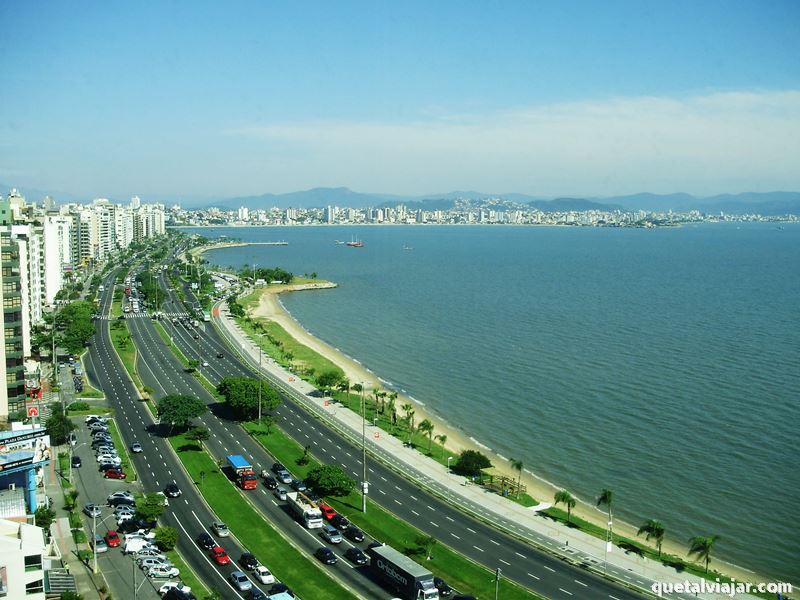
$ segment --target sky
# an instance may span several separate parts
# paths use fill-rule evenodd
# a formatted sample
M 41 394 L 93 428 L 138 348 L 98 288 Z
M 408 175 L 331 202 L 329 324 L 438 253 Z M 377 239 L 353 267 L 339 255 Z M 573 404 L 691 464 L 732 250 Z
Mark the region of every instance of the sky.
M 345 186 L 358 191 L 418 195 L 467 189 L 493 193 L 518 192 L 546 198 L 568 195 L 598 197 L 640 192 L 710 194 L 800 189 L 800 1 L 581 1 L 225 2 L 106 2 L 0 2 L 0 82 L 0 184 L 87 197 L 141 198 L 224 197 Z

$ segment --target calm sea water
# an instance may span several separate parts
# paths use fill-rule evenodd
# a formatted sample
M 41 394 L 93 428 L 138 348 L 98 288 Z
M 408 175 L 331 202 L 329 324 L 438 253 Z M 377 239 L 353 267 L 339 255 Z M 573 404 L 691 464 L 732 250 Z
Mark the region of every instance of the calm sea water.
M 289 246 L 232 248 L 208 253 L 215 264 L 281 266 L 299 274 L 314 272 L 341 285 L 336 290 L 287 295 L 283 304 L 314 334 L 339 348 L 502 455 L 520 458 L 540 475 L 590 502 L 604 486 L 615 492 L 615 514 L 636 525 L 652 517 L 663 521 L 669 537 L 682 542 L 694 535 L 721 535 L 717 555 L 776 577 L 799 579 L 797 543 L 800 533 L 796 511 L 800 494 L 800 449 L 797 439 L 800 387 L 800 226 L 719 224 L 659 230 L 501 227 L 395 227 L 237 228 L 201 230 L 210 237 L 225 235 L 248 241 L 287 240 Z M 353 235 L 366 241 L 361 250 L 334 245 L 334 239 L 349 240 Z

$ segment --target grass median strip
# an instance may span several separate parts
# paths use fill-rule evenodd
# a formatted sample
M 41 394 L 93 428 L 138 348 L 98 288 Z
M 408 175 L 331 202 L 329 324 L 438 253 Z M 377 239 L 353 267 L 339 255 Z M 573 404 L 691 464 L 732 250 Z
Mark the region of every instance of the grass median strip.
M 138 477 L 135 469 L 132 464 L 126 447 L 118 431 L 115 421 L 112 419 L 108 421 L 108 427 L 113 439 L 114 445 L 121 460 L 120 469 L 128 475 L 126 481 L 131 482 L 136 481 Z
M 435 574 L 443 578 L 452 586 L 462 592 L 485 598 L 495 596 L 494 572 L 475 563 L 438 541 L 430 552 L 432 560 L 426 560 L 426 547 L 431 542 L 426 534 L 369 500 L 367 514 L 361 513 L 361 495 L 352 491 L 347 497 L 330 499 L 330 504 L 371 536 L 411 556 Z M 280 462 L 288 466 L 295 475 L 305 478 L 309 470 L 320 464 L 313 460 L 304 465 L 297 462 L 304 454 L 304 448 L 273 426 L 268 434 L 254 423 L 245 423 L 245 428 Z M 507 580 L 501 579 L 499 588 L 501 597 L 507 600 L 538 600 L 539 596 Z
M 308 557 L 291 545 L 266 522 L 225 476 L 211 457 L 204 451 L 199 450 L 195 442 L 186 439 L 182 434 L 169 439 L 179 458 L 213 511 L 225 522 L 241 543 L 279 578 L 292 588 L 299 597 L 323 600 L 347 599 L 356 597 L 344 588 Z
M 131 377 L 134 383 L 140 391 L 143 390 L 143 385 L 136 371 L 135 363 L 136 361 L 136 350 L 125 320 L 115 320 L 111 322 L 109 330 L 112 343 L 125 368 Z

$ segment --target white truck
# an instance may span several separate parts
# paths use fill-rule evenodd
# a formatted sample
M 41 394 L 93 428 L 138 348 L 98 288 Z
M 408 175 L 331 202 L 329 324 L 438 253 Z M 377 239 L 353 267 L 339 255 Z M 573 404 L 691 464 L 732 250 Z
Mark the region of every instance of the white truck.
M 287 502 L 290 509 L 301 523 L 308 529 L 322 528 L 323 524 L 322 512 L 316 504 L 301 492 L 289 492 L 287 495 Z

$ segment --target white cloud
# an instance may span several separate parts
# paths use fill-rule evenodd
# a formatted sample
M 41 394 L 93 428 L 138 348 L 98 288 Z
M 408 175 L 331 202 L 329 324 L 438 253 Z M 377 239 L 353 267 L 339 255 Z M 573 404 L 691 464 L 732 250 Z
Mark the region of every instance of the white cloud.
M 717 93 L 683 98 L 639 97 L 565 103 L 514 109 L 490 115 L 460 115 L 406 123 L 364 121 L 287 123 L 238 129 L 228 135 L 258 140 L 256 163 L 275 192 L 317 185 L 347 185 L 355 189 L 404 193 L 422 193 L 466 188 L 487 191 L 521 191 L 544 196 L 566 194 L 603 195 L 641 191 L 667 192 L 684 191 L 699 194 L 800 188 L 800 91 L 767 92 L 750 91 Z

